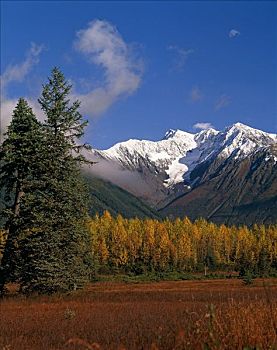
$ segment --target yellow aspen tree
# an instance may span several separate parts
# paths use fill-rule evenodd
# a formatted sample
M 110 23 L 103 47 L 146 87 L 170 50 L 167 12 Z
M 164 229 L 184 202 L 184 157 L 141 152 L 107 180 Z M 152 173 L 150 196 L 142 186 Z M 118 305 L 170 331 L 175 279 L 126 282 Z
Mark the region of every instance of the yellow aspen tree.
M 155 250 L 155 239 L 156 221 L 148 219 L 144 221 L 144 234 L 142 244 L 142 257 L 144 264 L 150 268 L 153 268 L 155 264 L 155 258 L 154 260 Z
M 181 235 L 180 234 L 179 239 L 177 243 L 178 265 L 179 268 L 183 270 L 191 270 L 193 264 L 192 263 L 193 254 L 192 250 L 192 246 L 190 238 L 186 231 L 183 231 Z
M 127 224 L 127 248 L 129 255 L 129 264 L 134 265 L 140 258 L 143 237 L 142 239 L 142 232 L 143 220 L 140 220 L 136 218 L 137 219 L 130 219 Z
M 127 239 L 127 233 L 125 228 L 123 216 L 119 215 L 116 219 L 114 224 L 111 230 L 110 251 L 110 257 L 112 261 L 112 264 L 116 267 L 122 267 L 127 265 L 128 263 Z
M 106 265 L 108 261 L 109 257 L 109 252 L 106 243 L 105 237 L 104 236 L 100 237 L 102 236 L 98 237 L 98 248 L 97 253 L 98 261 L 100 265 L 101 266 Z
M 156 251 L 155 258 L 156 266 L 160 266 L 158 267 L 163 270 L 169 265 L 169 252 L 170 242 L 168 233 L 163 223 L 159 223 L 157 224 L 157 228 L 156 235 L 157 233 L 156 247 Z
M 211 252 L 213 256 L 214 262 L 214 268 L 221 265 L 224 261 L 224 258 L 221 253 L 221 241 L 220 232 L 218 226 L 213 223 L 210 223 L 209 226 L 210 237 L 211 245 Z
M 237 266 L 239 266 L 240 272 L 240 273 L 244 273 L 247 270 L 251 270 L 253 269 L 255 265 L 257 260 L 255 255 L 256 245 L 256 241 L 254 236 L 249 229 L 245 226 L 238 228 L 238 233 L 236 245 L 236 253 L 235 257 Z
M 231 233 L 230 229 L 228 229 L 224 224 L 219 227 L 219 238 L 221 245 L 221 259 L 224 264 L 230 264 L 232 254 L 233 246 L 233 242 Z

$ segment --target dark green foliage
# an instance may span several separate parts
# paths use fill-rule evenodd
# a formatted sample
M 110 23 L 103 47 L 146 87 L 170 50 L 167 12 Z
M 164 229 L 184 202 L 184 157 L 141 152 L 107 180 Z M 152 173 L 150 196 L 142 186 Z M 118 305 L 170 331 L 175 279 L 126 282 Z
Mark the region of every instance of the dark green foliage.
M 253 279 L 256 277 L 252 274 L 254 273 L 249 270 L 247 270 L 246 272 L 245 270 L 245 274 L 242 277 L 243 283 L 246 285 L 251 285 L 253 283 Z
M 21 98 L 14 110 L 12 121 L 5 136 L 7 137 L 1 146 L 0 155 L 0 162 L 1 166 L 0 173 L 0 185 L 2 190 L 3 196 L 1 215 L 3 221 L 5 221 L 5 227 L 8 234 L 0 269 L 0 294 L 3 289 L 4 284 L 17 278 L 19 271 L 20 264 L 19 251 L 19 241 L 21 233 L 22 218 L 20 210 L 22 200 L 25 194 L 29 192 L 35 180 L 35 175 L 37 168 L 42 137 L 40 130 L 41 126 L 35 117 L 27 102 Z
M 21 276 L 21 288 L 23 292 L 37 291 L 41 293 L 52 293 L 58 291 L 63 291 L 67 290 L 67 285 L 64 281 L 64 263 L 60 264 L 63 258 L 63 253 L 59 246 L 60 245 L 58 233 L 57 231 L 55 236 L 51 232 L 47 232 L 33 232 L 22 241 L 23 250 L 22 251 L 22 259 L 24 262 L 23 272 Z
M 130 193 L 115 185 L 111 183 L 98 178 L 93 177 L 87 174 L 85 174 L 84 178 L 90 194 L 89 199 L 89 211 L 91 216 L 95 216 L 97 213 L 101 215 L 107 210 L 115 217 L 119 214 L 126 218 L 154 218 L 159 219 L 160 217 L 158 212 L 136 197 Z M 0 207 L 1 205 L 1 200 L 4 195 L 0 196 Z M 1 226 L 1 220 L 0 222 L 0 228 Z
M 132 218 L 136 217 L 141 218 L 149 218 L 158 219 L 159 215 L 154 209 L 149 207 L 144 203 L 130 193 L 111 183 L 98 178 L 96 178 L 86 173 L 85 176 L 85 180 L 89 189 L 90 195 L 90 213 L 92 217 L 97 214 L 102 215 L 105 210 L 109 211 L 111 215 L 115 217 L 119 214 L 126 218 Z
M 1 290 L 8 281 L 16 280 L 20 282 L 21 290 L 25 292 L 51 293 L 71 290 L 81 286 L 88 281 L 91 262 L 90 253 L 90 236 L 87 229 L 88 209 L 88 192 L 80 172 L 81 164 L 87 161 L 79 153 L 83 146 L 76 142 L 82 136 L 85 125 L 79 112 L 79 101 L 74 102 L 71 106 L 68 97 L 71 87 L 66 81 L 62 73 L 55 68 L 49 81 L 43 88 L 42 96 L 39 102 L 46 117 L 44 125 L 39 124 L 25 100 L 20 99 L 7 134 L 6 140 L 1 148 L 1 181 L 7 200 L 13 204 L 9 207 L 6 203 L 8 237 L 1 263 Z
M 237 265 L 236 267 L 238 272 L 239 272 L 239 276 L 243 277 L 247 275 L 249 272 L 253 273 L 254 267 L 253 265 L 246 255 L 243 254 L 238 260 Z
M 80 287 L 88 280 L 90 263 L 89 255 L 90 253 L 90 236 L 86 229 L 87 210 L 86 203 L 86 187 L 82 184 L 79 172 L 68 173 L 68 179 L 56 183 L 56 187 L 52 186 L 50 193 L 44 191 L 44 197 L 36 196 L 28 200 L 29 204 L 33 199 L 39 204 L 38 206 L 33 203 L 31 212 L 27 206 L 25 215 L 33 218 L 32 221 L 37 223 L 38 229 L 31 233 L 22 243 L 22 249 L 21 249 L 23 264 L 23 268 L 21 276 L 21 285 L 24 292 L 36 291 L 42 293 L 62 292 L 68 290 L 74 289 L 76 286 Z
M 212 248 L 210 245 L 207 245 L 207 249 L 206 254 L 204 257 L 204 265 L 210 269 L 213 269 L 217 267 L 217 264 L 216 257 Z
M 65 148 L 67 151 L 76 150 L 76 151 L 82 149 L 85 145 L 77 145 L 76 140 L 83 136 L 85 126 L 87 125 L 87 121 L 82 121 L 82 116 L 79 111 L 80 102 L 76 101 L 71 105 L 68 98 L 72 87 L 65 79 L 63 74 L 59 70 L 58 68 L 54 68 L 47 84 L 43 86 L 43 90 L 41 98 L 38 100 L 47 118 L 44 126 L 48 132 L 47 135 L 48 138 L 60 143 L 53 148 L 57 151 Z M 66 152 L 63 156 L 67 157 Z M 81 160 L 85 160 L 82 156 Z
M 20 280 L 22 289 L 27 292 L 34 291 L 42 293 L 49 293 L 74 289 L 83 285 L 89 279 L 89 268 L 90 260 L 89 255 L 90 237 L 85 225 L 88 214 L 87 190 L 80 173 L 80 164 L 86 160 L 78 153 L 83 146 L 77 145 L 77 139 L 82 136 L 85 125 L 79 112 L 79 102 L 77 101 L 70 105 L 68 97 L 71 87 L 65 80 L 64 75 L 55 67 L 48 82 L 43 88 L 42 96 L 39 102 L 46 116 L 46 120 L 43 126 L 45 138 L 44 160 L 42 165 L 43 171 L 40 178 L 40 191 L 34 195 L 27 197 L 24 213 L 33 223 L 34 231 L 27 237 L 22 245 L 22 251 L 23 266 Z
M 4 211 L 6 204 L 4 200 L 5 195 L 4 190 L 2 187 L 0 190 L 0 229 L 3 228 L 4 228 L 5 223 L 6 219 L 5 221 Z M 1 169 L 1 164 L 0 167 Z
M 6 134 L 5 133 L 6 138 L 1 146 L 0 153 L 0 162 L 1 166 L 0 177 L 0 182 L 1 190 L 4 195 L 3 201 L 10 210 L 4 213 L 8 216 L 15 215 L 15 216 L 19 214 L 19 202 L 24 193 L 30 186 L 33 181 L 37 167 L 40 148 L 42 137 L 41 126 L 37 120 L 27 102 L 21 98 L 18 102 L 13 113 L 13 118 Z
M 261 275 L 263 276 L 268 274 L 271 268 L 271 262 L 270 255 L 268 251 L 269 250 L 264 247 L 262 247 L 260 252 L 259 254 L 259 258 L 257 264 L 257 272 Z

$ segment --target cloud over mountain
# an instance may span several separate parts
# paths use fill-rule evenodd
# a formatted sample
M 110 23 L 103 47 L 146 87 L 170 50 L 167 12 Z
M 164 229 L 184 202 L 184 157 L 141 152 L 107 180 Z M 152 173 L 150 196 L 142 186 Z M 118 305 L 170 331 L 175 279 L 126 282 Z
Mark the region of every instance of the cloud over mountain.
M 213 128 L 213 125 L 211 123 L 207 122 L 199 122 L 195 124 L 194 123 L 193 128 L 196 129 L 205 130 L 211 128 Z

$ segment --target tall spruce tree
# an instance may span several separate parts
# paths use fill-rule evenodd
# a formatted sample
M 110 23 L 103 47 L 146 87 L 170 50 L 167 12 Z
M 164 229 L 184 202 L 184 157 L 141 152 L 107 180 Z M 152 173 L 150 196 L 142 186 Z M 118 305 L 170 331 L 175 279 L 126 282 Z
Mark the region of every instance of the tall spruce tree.
M 21 250 L 22 266 L 20 280 L 22 290 L 27 292 L 34 291 L 42 293 L 51 293 L 59 291 L 67 291 L 82 285 L 88 281 L 90 269 L 90 236 L 85 224 L 88 217 L 88 209 L 87 192 L 80 171 L 81 164 L 86 160 L 79 153 L 83 146 L 77 143 L 83 134 L 86 123 L 82 121 L 82 117 L 79 111 L 80 102 L 76 101 L 71 104 L 69 98 L 71 86 L 65 79 L 63 75 L 58 69 L 54 68 L 47 84 L 43 86 L 43 91 L 39 102 L 46 117 L 43 127 L 44 133 L 44 141 L 43 163 L 41 161 L 39 189 L 26 198 L 26 204 L 32 201 L 33 205 L 25 205 L 23 212 L 28 217 L 33 216 L 33 227 L 21 244 Z M 29 208 L 34 208 L 34 203 L 38 203 L 35 210 L 31 213 Z
M 26 100 L 20 98 L 13 112 L 12 120 L 5 135 L 5 139 L 0 149 L 0 186 L 5 195 L 5 207 L 0 216 L 5 217 L 6 222 L 5 226 L 7 237 L 0 268 L 0 293 L 3 292 L 5 284 L 18 278 L 20 263 L 19 243 L 22 232 L 22 226 L 24 226 L 24 219 L 21 214 L 22 203 L 26 194 L 33 187 L 38 159 L 40 152 L 42 136 L 40 123 L 37 120 Z

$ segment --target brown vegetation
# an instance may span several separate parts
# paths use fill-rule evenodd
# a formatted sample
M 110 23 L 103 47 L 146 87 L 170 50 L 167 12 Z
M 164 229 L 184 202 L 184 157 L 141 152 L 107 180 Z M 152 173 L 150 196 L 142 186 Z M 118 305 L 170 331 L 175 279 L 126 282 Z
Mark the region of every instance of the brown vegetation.
M 247 286 L 237 279 L 224 280 L 188 281 L 134 284 L 114 283 L 94 283 L 85 290 L 66 296 L 43 296 L 28 298 L 15 295 L 8 296 L 0 302 L 0 350 L 11 350 L 98 349 L 234 349 L 277 349 L 276 327 L 277 319 L 277 280 L 271 279 L 263 280 L 258 278 L 251 286 Z

